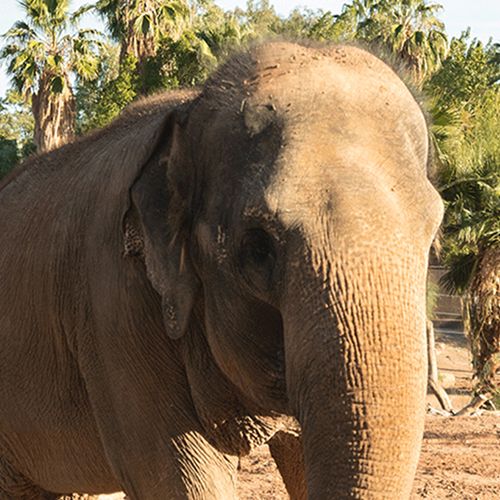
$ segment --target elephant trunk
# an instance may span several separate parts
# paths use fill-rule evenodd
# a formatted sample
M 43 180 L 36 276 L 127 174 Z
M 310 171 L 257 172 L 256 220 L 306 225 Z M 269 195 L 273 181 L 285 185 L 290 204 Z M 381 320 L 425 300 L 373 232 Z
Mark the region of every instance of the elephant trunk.
M 299 278 L 296 283 L 315 283 L 301 290 L 289 284 L 287 288 L 289 311 L 284 314 L 285 340 L 288 391 L 292 408 L 302 426 L 307 474 L 308 498 L 312 500 L 341 499 L 401 500 L 408 499 L 417 464 L 422 436 L 425 407 L 426 372 L 425 329 L 425 256 L 411 258 L 416 252 L 398 252 L 401 257 L 395 257 L 386 251 L 370 250 L 370 258 L 355 256 L 356 250 L 344 252 L 331 263 L 321 255 L 312 256 L 307 270 L 296 271 L 310 276 Z

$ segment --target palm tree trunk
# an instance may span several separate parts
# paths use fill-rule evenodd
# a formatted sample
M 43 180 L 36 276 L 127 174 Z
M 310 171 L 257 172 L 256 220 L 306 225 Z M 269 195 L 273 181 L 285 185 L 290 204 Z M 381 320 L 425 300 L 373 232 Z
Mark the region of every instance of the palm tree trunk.
M 476 393 L 500 392 L 500 374 L 499 370 L 500 364 L 500 248 L 488 248 L 483 254 L 474 273 L 465 307 L 466 328 L 470 337 L 475 375 L 479 381 Z
M 51 75 L 45 73 L 40 79 L 38 93 L 33 95 L 32 100 L 32 110 L 35 122 L 34 138 L 37 149 L 39 153 L 51 150 L 71 141 L 74 137 L 74 128 L 76 112 L 76 101 L 70 87 L 66 82 L 62 92 L 54 94 L 50 89 L 50 85 Z

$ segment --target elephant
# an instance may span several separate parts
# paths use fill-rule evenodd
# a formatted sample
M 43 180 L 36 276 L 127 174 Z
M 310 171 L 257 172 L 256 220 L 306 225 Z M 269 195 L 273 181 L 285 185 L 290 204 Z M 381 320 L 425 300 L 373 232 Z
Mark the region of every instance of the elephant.
M 236 497 L 235 481 L 238 459 L 268 442 L 292 497 L 313 500 L 339 499 L 407 500 L 416 469 L 423 429 L 427 375 L 425 335 L 425 289 L 429 250 L 442 219 L 443 205 L 429 178 L 430 155 L 428 124 L 417 99 L 390 66 L 366 50 L 350 46 L 313 46 L 278 41 L 252 46 L 231 57 L 199 89 L 168 91 L 131 104 L 112 124 L 57 149 L 26 160 L 3 181 L 0 193 L 0 500 L 49 500 L 68 493 L 102 494 L 123 490 L 131 500 L 228 500 Z M 287 431 L 295 421 L 301 434 Z

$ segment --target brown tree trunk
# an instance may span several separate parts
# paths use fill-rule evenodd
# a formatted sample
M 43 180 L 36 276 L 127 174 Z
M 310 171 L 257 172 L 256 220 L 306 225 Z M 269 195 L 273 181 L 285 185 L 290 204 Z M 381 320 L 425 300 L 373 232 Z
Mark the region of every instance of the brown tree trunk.
M 491 392 L 498 393 L 500 389 L 500 375 L 499 371 L 500 361 L 500 248 L 490 248 L 483 253 L 473 277 L 465 307 L 466 329 L 470 338 L 474 371 L 479 383 L 477 390 L 478 394 Z
M 38 153 L 54 149 L 70 141 L 74 138 L 74 128 L 76 112 L 76 102 L 70 87 L 67 83 L 61 93 L 54 94 L 50 89 L 50 82 L 53 75 L 45 74 L 40 80 L 38 93 L 33 95 L 32 100 L 32 110 L 35 123 L 34 138 Z

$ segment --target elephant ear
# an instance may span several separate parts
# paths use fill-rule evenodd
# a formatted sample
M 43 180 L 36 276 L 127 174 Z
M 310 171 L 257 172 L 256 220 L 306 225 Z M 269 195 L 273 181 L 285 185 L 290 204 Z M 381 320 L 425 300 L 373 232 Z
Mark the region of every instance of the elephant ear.
M 186 332 L 198 287 L 194 274 L 186 264 L 185 243 L 182 237 L 178 237 L 176 228 L 172 225 L 170 214 L 172 195 L 172 188 L 167 177 L 168 163 L 176 122 L 175 111 L 167 119 L 157 147 L 131 189 L 131 205 L 124 218 L 124 233 L 125 255 L 138 257 L 145 262 L 148 277 L 154 288 L 162 296 L 162 307 L 165 327 L 168 335 L 173 339 L 179 338 Z

